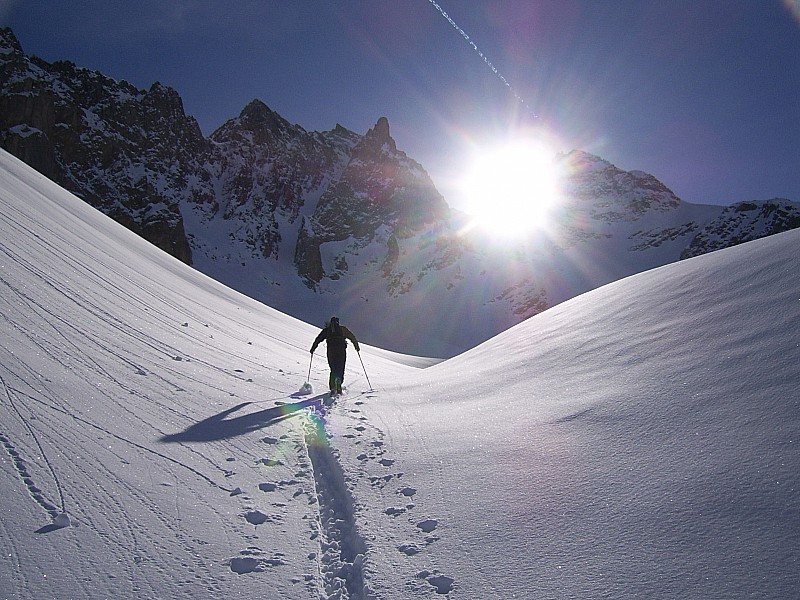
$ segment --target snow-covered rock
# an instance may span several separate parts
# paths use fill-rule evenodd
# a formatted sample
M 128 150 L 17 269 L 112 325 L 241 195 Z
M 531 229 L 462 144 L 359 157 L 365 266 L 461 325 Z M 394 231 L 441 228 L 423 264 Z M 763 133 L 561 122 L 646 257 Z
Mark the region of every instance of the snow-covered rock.
M 785 199 L 776 198 L 768 201 L 741 202 L 725 208 L 718 217 L 704 226 L 693 239 L 688 248 L 681 253 L 681 258 L 688 258 L 753 240 L 784 231 L 800 227 L 800 205 Z

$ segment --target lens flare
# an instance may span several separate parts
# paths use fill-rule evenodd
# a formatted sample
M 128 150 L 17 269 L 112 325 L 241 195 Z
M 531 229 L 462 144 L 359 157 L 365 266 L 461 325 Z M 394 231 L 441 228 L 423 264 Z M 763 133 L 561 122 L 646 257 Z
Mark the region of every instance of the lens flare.
M 542 144 L 529 141 L 515 141 L 491 148 L 475 150 L 472 165 L 463 183 L 464 192 L 467 202 L 464 210 L 474 216 L 475 226 L 497 234 L 515 236 L 546 226 L 550 211 L 559 203 L 558 171 L 555 161 L 555 153 Z
M 800 23 L 800 0 L 783 0 L 784 4 L 792 14 L 796 20 Z

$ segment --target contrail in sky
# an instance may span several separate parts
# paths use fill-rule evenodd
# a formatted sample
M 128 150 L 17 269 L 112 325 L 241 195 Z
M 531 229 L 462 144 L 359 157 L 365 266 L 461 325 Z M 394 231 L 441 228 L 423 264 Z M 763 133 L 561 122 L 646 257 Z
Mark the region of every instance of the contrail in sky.
M 428 0 L 439 12 L 461 35 L 469 44 L 491 70 L 513 94 L 516 99 L 530 110 L 525 100 L 516 93 L 508 81 L 477 46 L 470 37 L 444 10 L 435 0 Z M 533 114 L 534 119 L 539 115 Z

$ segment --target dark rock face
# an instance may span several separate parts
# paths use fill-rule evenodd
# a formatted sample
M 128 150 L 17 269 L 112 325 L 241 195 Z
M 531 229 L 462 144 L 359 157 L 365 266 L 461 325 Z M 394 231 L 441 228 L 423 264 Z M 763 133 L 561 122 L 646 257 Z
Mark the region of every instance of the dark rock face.
M 381 227 L 388 226 L 396 237 L 407 237 L 448 217 L 450 210 L 421 166 L 396 149 L 395 141 L 389 136 L 389 124 L 385 117 L 381 117 L 375 126 L 353 148 L 351 157 L 338 180 L 323 193 L 312 216 L 310 235 L 304 239 L 304 244 L 311 246 L 353 238 L 363 240 L 372 239 Z M 298 268 L 307 275 L 311 284 L 319 282 L 309 265 L 298 264 Z M 310 248 L 304 256 L 316 256 L 318 251 Z M 387 242 L 387 253 L 393 251 Z M 318 278 L 324 274 L 319 271 L 315 271 Z
M 301 276 L 311 285 L 325 277 L 318 245 L 350 236 L 369 238 L 379 226 L 389 224 L 401 237 L 447 215 L 447 207 L 422 167 L 397 150 L 384 117 L 363 137 L 338 126 L 330 132 L 309 132 L 285 120 L 257 99 L 205 139 L 194 119 L 186 115 L 178 92 L 156 83 L 145 91 L 67 62 L 49 63 L 25 55 L 10 29 L 0 31 L 0 144 L 33 167 L 164 250 L 191 264 L 192 256 L 182 212 L 197 209 L 206 223 L 217 218 L 241 223 L 231 241 L 243 244 L 255 254 L 275 260 L 290 252 Z M 286 236 L 294 239 L 294 248 L 284 248 Z M 202 232 L 191 231 L 191 237 L 202 236 Z
M 191 249 L 186 238 L 179 203 L 180 194 L 199 157 L 207 153 L 209 147 L 194 119 L 185 115 L 181 99 L 175 91 L 156 83 L 147 91 L 138 90 L 126 82 L 112 80 L 96 72 L 80 68 L 69 62 L 48 63 L 25 55 L 10 30 L 4 28 L 0 36 L 0 144 L 51 179 L 185 262 L 191 263 Z

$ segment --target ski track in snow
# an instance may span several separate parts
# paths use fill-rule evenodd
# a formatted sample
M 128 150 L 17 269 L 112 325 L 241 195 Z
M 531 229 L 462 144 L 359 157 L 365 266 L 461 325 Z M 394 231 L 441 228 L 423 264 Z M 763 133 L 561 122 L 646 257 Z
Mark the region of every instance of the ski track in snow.
M 85 469 L 80 460 L 70 464 L 70 485 L 65 492 L 60 478 L 48 457 L 47 447 L 57 448 L 76 436 L 68 427 L 56 433 L 54 437 L 48 430 L 36 430 L 14 400 L 21 398 L 34 401 L 102 433 L 185 469 L 217 488 L 224 488 L 195 468 L 110 431 L 88 420 L 69 413 L 61 408 L 8 386 L 5 380 L 0 376 L 9 404 L 22 422 L 35 442 L 39 460 L 46 465 L 60 497 L 61 508 L 50 501 L 35 480 L 27 461 L 11 440 L 0 431 L 0 442 L 11 459 L 19 476 L 32 498 L 52 519 L 51 523 L 40 528 L 36 533 L 45 534 L 65 527 L 85 525 L 94 535 L 105 540 L 104 547 L 111 549 L 114 564 L 127 565 L 124 570 L 132 592 L 145 597 L 157 597 L 160 590 L 152 588 L 150 580 L 137 575 L 137 566 L 148 560 L 140 548 L 161 548 L 159 564 L 180 564 L 187 575 L 201 580 L 213 589 L 215 585 L 213 574 L 198 554 L 191 551 L 202 542 L 183 531 L 178 506 L 175 515 L 164 514 L 161 506 L 146 493 L 100 462 L 94 466 L 103 469 L 103 479 L 114 484 L 113 489 L 125 489 L 124 501 L 116 495 L 106 492 L 106 486 L 94 486 L 90 489 L 84 488 L 83 483 L 93 481 L 98 473 Z M 141 527 L 130 516 L 131 502 L 141 507 L 177 539 L 185 553 L 184 557 L 174 556 L 174 547 L 164 543 L 162 537 L 152 535 L 146 527 Z M 91 512 L 83 511 L 80 498 L 93 498 L 107 508 L 104 523 L 94 522 Z M 89 587 L 93 574 L 86 572 L 83 577 Z M 117 455 L 122 464 L 128 464 L 123 455 Z M 66 516 L 68 509 L 72 517 Z M 93 596 L 87 591 L 86 597 Z
M 106 492 L 104 485 L 81 490 L 83 482 L 94 480 L 96 472 L 86 471 L 80 461 L 71 464 L 72 474 L 81 473 L 83 477 L 70 477 L 71 485 L 67 491 L 72 500 L 68 505 L 60 478 L 48 457 L 46 447 L 56 447 L 75 435 L 68 429 L 58 432 L 58 439 L 52 439 L 49 444 L 43 440 L 50 433 L 45 430 L 37 432 L 17 406 L 14 398 L 39 399 L 21 393 L 7 385 L 4 379 L 0 377 L 9 403 L 35 441 L 39 460 L 45 464 L 53 479 L 61 501 L 61 508 L 50 502 L 35 480 L 26 460 L 7 436 L 0 434 L 0 441 L 11 458 L 19 476 L 32 498 L 52 518 L 52 523 L 41 528 L 35 533 L 44 534 L 66 527 L 85 524 L 92 533 L 106 541 L 105 547 L 110 548 L 114 562 L 119 565 L 127 565 L 125 573 L 133 592 L 148 597 L 156 597 L 160 591 L 151 587 L 149 579 L 137 576 L 136 566 L 145 560 L 138 549 L 142 547 L 155 548 L 163 547 L 163 557 L 172 556 L 172 549 L 150 533 L 147 528 L 140 527 L 130 519 L 129 502 L 134 501 L 144 508 L 180 541 L 180 547 L 185 548 L 188 556 L 197 542 L 188 536 L 172 516 L 163 514 L 160 506 L 148 494 L 126 481 L 111 469 L 104 468 L 104 477 L 126 492 L 124 503 L 117 495 Z M 113 433 L 74 415 L 67 415 L 108 435 L 184 467 L 213 484 L 212 480 L 190 467 Z M 102 496 L 102 504 L 106 507 L 107 521 L 101 524 L 93 521 L 91 514 L 84 512 L 78 499 L 91 497 L 97 500 Z M 189 572 L 212 585 L 213 577 L 200 557 L 194 557 L 193 566 L 190 559 L 179 559 Z M 91 597 L 91 573 L 84 573 L 82 578 L 87 586 L 86 596 Z M 68 507 L 79 520 L 65 516 Z M 63 410 L 50 406 L 59 412 Z M 164 557 L 160 561 L 169 562 Z
M 330 445 L 325 422 L 325 411 L 321 409 L 312 411 L 305 425 L 305 442 L 313 473 L 317 499 L 319 503 L 320 551 L 320 567 L 326 598 L 338 597 L 360 599 L 369 597 L 368 590 L 365 586 L 363 569 L 367 547 L 357 528 L 355 515 L 356 509 L 343 469 L 338 460 L 337 453 Z
M 436 519 L 413 519 L 415 487 L 400 484 L 404 473 L 391 471 L 395 461 L 387 456 L 383 432 L 361 416 L 358 406 L 377 396 L 367 393 L 349 409 L 346 396 L 329 408 L 320 402 L 307 409 L 301 442 L 295 442 L 298 470 L 294 479 L 260 483 L 259 492 L 265 494 L 290 490 L 292 500 L 305 496 L 316 511 L 309 536 L 319 544 L 319 551 L 309 558 L 316 562 L 316 573 L 304 573 L 291 581 L 306 584 L 310 592 L 324 599 L 357 599 L 381 597 L 370 590 L 370 578 L 382 575 L 369 572 L 370 543 L 362 536 L 359 520 L 363 518 L 352 491 L 362 480 L 375 490 L 395 485 L 397 503 L 386 507 L 382 515 L 370 516 L 396 522 L 404 516 L 413 532 L 394 544 L 397 552 L 408 561 L 424 554 L 426 547 L 435 542 Z M 132 564 L 125 570 L 132 592 L 146 595 L 158 593 L 145 578 L 137 577 L 136 565 L 154 561 L 138 548 L 162 548 L 168 564 L 177 561 L 189 575 L 203 581 L 210 591 L 220 587 L 212 572 L 201 560 L 174 556 L 174 550 L 129 520 L 129 508 L 104 490 L 81 490 L 81 482 L 91 480 L 92 474 L 78 462 L 70 466 L 74 472 L 84 475 L 71 483 L 69 506 L 57 472 L 50 463 L 46 449 L 49 430 L 36 431 L 13 398 L 36 403 L 63 418 L 79 422 L 105 435 L 178 466 L 232 496 L 236 493 L 193 466 L 115 432 L 69 410 L 48 388 L 47 381 L 36 377 L 38 389 L 27 392 L 2 383 L 11 408 L 29 432 L 59 496 L 60 507 L 48 498 L 32 478 L 26 462 L 12 441 L 0 431 L 0 440 L 33 500 L 50 516 L 52 523 L 38 530 L 43 534 L 67 525 L 86 525 L 119 554 L 117 561 Z M 56 347 L 33 340 L 45 356 L 75 373 L 77 360 L 85 377 L 97 376 L 141 399 L 152 400 L 129 383 L 117 380 L 88 353 L 79 351 L 71 340 L 76 336 L 90 344 L 99 343 L 24 293 L 2 281 L 38 320 L 69 329 L 69 333 L 54 331 L 66 346 Z M 175 515 L 162 515 L 160 505 L 108 468 L 104 474 L 174 535 L 188 554 L 202 541 L 182 531 L 179 492 L 176 488 Z M 256 534 L 242 541 L 244 548 L 226 562 L 231 571 L 241 576 L 287 565 L 284 552 L 261 550 Z M 453 590 L 453 579 L 435 569 L 415 569 L 409 564 L 406 587 L 417 595 L 446 594 Z M 252 497 L 244 495 L 243 519 L 256 532 L 259 527 L 282 526 L 284 519 L 280 510 L 286 503 L 276 502 L 270 511 L 253 506 Z M 339 458 L 341 449 L 331 446 L 327 418 L 335 414 L 345 419 L 347 432 L 341 438 L 344 448 L 356 454 L 357 473 L 346 473 Z M 99 495 L 109 511 L 108 522 L 95 522 L 91 513 L 83 511 L 77 499 Z M 121 359 L 138 375 L 145 376 L 155 371 L 105 345 L 99 353 Z M 203 461 L 227 478 L 236 472 L 217 464 L 192 445 L 176 440 L 183 450 Z M 118 322 L 119 333 L 154 349 L 157 342 Z M 103 401 L 115 404 L 133 419 L 144 416 L 121 404 L 109 390 L 97 389 Z M 175 388 L 181 373 L 176 371 L 158 376 L 168 388 Z M 98 305 L 80 307 L 107 322 L 111 319 Z M 163 402 L 156 402 L 156 406 L 186 420 L 190 416 Z M 72 435 L 68 428 L 49 441 L 53 448 Z M 156 349 L 173 358 L 182 354 L 159 343 Z M 70 509 L 73 521 L 59 526 L 57 517 Z M 170 437 L 145 419 L 143 425 L 153 428 L 161 439 Z M 109 447 L 123 465 L 126 461 L 124 455 Z M 277 441 L 265 436 L 262 441 L 267 444 Z M 275 464 L 265 460 L 267 468 Z M 58 290 L 67 297 L 68 291 Z
M 306 428 L 306 443 L 313 468 L 320 506 L 323 557 L 322 572 L 327 592 L 334 592 L 332 597 L 355 598 L 380 598 L 379 588 L 388 575 L 371 571 L 370 553 L 374 550 L 383 552 L 383 536 L 387 539 L 393 552 L 397 552 L 399 560 L 393 563 L 404 578 L 406 591 L 414 596 L 445 595 L 454 590 L 455 579 L 429 566 L 420 566 L 426 559 L 426 548 L 438 540 L 438 520 L 418 515 L 417 489 L 408 480 L 406 474 L 393 468 L 396 461 L 387 456 L 388 449 L 384 432 L 370 422 L 359 407 L 370 401 L 377 401 L 378 393 L 370 391 L 351 398 L 347 393 L 329 408 L 322 405 L 312 412 Z M 385 500 L 386 508 L 379 514 L 367 514 L 367 507 L 358 503 L 359 489 L 364 489 L 365 496 L 373 496 L 377 491 Z M 355 469 L 348 473 L 342 465 L 350 466 Z
M 20 477 L 27 488 L 31 496 L 55 521 L 59 514 L 59 508 L 47 500 L 40 489 L 35 484 L 28 470 L 26 462 L 21 456 L 11 441 L 0 431 L 0 441 L 11 458 Z M 19 418 L 33 440 L 52 478 L 59 495 L 60 507 L 60 513 L 65 513 L 65 505 L 64 494 L 61 482 L 58 477 L 43 448 L 40 440 L 28 419 L 23 416 L 4 378 L 0 374 L 0 380 L 10 407 Z
M 326 600 L 362 600 L 382 598 L 381 585 L 386 585 L 386 574 L 372 571 L 371 551 L 384 551 L 382 535 L 386 534 L 398 557 L 397 568 L 402 574 L 409 597 L 426 597 L 450 594 L 454 588 L 455 579 L 425 564 L 427 547 L 438 540 L 436 519 L 415 516 L 417 489 L 407 482 L 403 472 L 393 471 L 394 460 L 386 456 L 387 448 L 382 431 L 370 423 L 358 407 L 365 402 L 378 399 L 376 392 L 362 392 L 354 401 L 346 394 L 331 404 L 327 395 L 292 404 L 280 401 L 275 403 L 301 414 L 299 432 L 283 434 L 279 437 L 264 436 L 259 440 L 273 457 L 258 459 L 267 472 L 288 467 L 295 473 L 290 479 L 265 480 L 249 493 L 237 487 L 230 494 L 242 498 L 240 518 L 252 527 L 253 535 L 245 540 L 247 546 L 228 560 L 229 570 L 240 575 L 257 574 L 288 565 L 281 550 L 266 552 L 258 543 L 270 534 L 261 532 L 262 528 L 283 527 L 292 502 L 304 501 L 311 510 L 308 520 L 309 540 L 317 543 L 317 550 L 309 554 L 308 559 L 315 565 L 313 570 L 293 576 L 292 583 L 305 585 L 314 596 Z M 368 507 L 358 502 L 358 486 L 363 486 L 371 492 L 384 490 L 396 502 L 381 513 L 367 514 Z
M 283 416 L 257 423 L 246 418 L 242 430 L 209 432 L 205 426 L 226 426 L 225 417 L 250 401 L 200 423 L 185 399 L 186 390 L 200 385 L 221 398 L 236 396 L 241 386 L 257 385 L 256 395 L 287 398 L 284 390 L 247 378 L 246 372 L 265 372 L 251 352 L 234 349 L 253 342 L 219 327 L 208 326 L 189 297 L 185 303 L 155 287 L 149 300 L 130 295 L 124 284 L 133 274 L 124 263 L 96 255 L 92 247 L 78 245 L 40 218 L 27 226 L 28 216 L 10 204 L 0 215 L 0 222 L 13 236 L 36 240 L 38 252 L 59 257 L 63 278 L 55 279 L 45 266 L 0 240 L 0 253 L 20 270 L 10 279 L 0 273 L 3 309 L 0 321 L 52 368 L 44 376 L 13 353 L 5 355 L 0 374 L 8 420 L 0 432 L 0 443 L 9 458 L 7 476 L 18 479 L 31 496 L 33 512 L 42 511 L 50 518 L 38 535 L 74 526 L 77 535 L 59 538 L 66 549 L 103 548 L 110 568 L 89 562 L 68 576 L 86 598 L 108 588 L 127 596 L 156 597 L 168 591 L 177 598 L 198 584 L 216 598 L 227 588 L 220 567 L 236 577 L 255 577 L 267 571 L 273 575 L 257 585 L 287 584 L 310 597 L 334 600 L 381 598 L 383 590 L 396 592 L 398 579 L 415 598 L 449 594 L 455 580 L 427 563 L 426 548 L 438 540 L 438 520 L 417 513 L 419 490 L 396 469 L 381 430 L 367 421 L 359 406 L 378 397 L 370 391 L 326 405 L 322 397 L 297 403 L 290 409 L 302 418 L 278 436 L 231 438 L 279 423 Z M 204 530 L 193 522 L 198 514 L 217 520 L 232 553 L 209 562 Z M 298 567 L 296 548 L 279 548 L 286 532 L 305 529 L 309 549 L 307 562 Z M 238 478 L 233 463 L 262 449 L 268 455 L 249 465 L 265 478 L 253 487 L 252 479 Z M 215 335 L 234 342 L 226 366 L 209 363 L 206 350 L 219 347 Z M 214 491 L 210 496 L 188 497 L 178 473 L 205 482 Z M 370 562 L 370 553 L 396 553 L 396 573 L 377 572 L 382 561 Z M 110 307 L 130 304 L 150 320 L 143 324 L 120 317 Z M 35 588 L 21 563 L 13 561 L 14 579 L 26 590 Z M 383 510 L 358 502 L 360 488 L 368 499 L 376 491 L 386 501 Z M 190 423 L 182 435 L 163 431 L 165 413 L 176 423 Z M 78 411 L 64 389 L 91 396 L 85 410 Z M 222 511 L 214 498 L 223 494 L 239 511 Z M 94 409 L 119 415 L 119 422 L 105 423 Z M 218 464 L 221 444 L 232 452 L 227 464 Z M 62 448 L 85 448 L 86 456 L 65 456 Z M 161 452 L 154 442 L 174 444 L 172 452 Z M 97 585 L 98 567 L 112 581 Z M 64 575 L 61 565 L 52 565 L 53 577 Z M 281 376 L 305 375 L 278 370 Z M 252 486 L 243 491 L 237 482 Z

